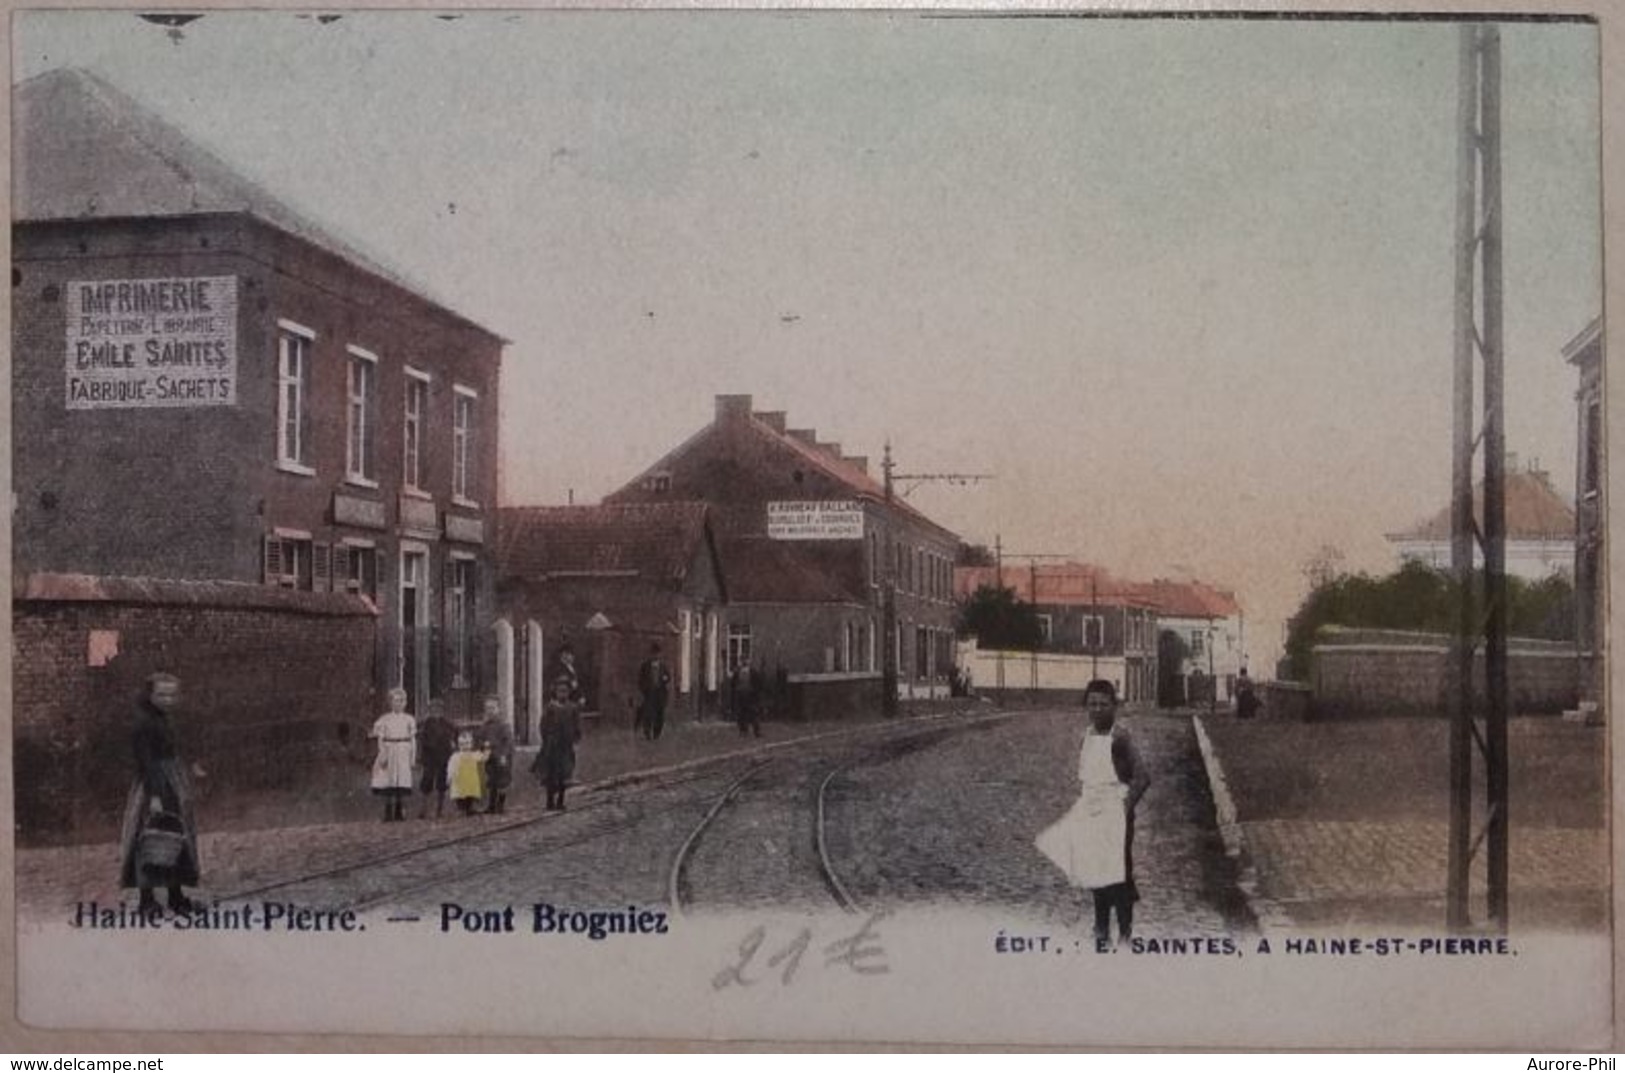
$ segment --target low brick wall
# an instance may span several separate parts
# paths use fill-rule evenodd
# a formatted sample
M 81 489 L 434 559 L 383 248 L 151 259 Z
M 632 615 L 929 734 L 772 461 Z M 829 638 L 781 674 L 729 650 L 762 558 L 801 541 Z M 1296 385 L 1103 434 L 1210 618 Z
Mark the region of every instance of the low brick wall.
M 134 772 L 130 741 L 137 698 L 148 675 L 162 669 L 182 681 L 182 705 L 174 720 L 183 758 L 208 772 L 200 791 L 214 796 L 242 789 L 295 786 L 311 759 L 371 755 L 366 733 L 379 708 L 373 690 L 376 614 L 367 600 L 344 594 L 294 592 L 241 584 L 35 575 L 19 585 L 13 601 L 13 718 L 17 832 L 21 845 L 113 838 Z
M 769 694 L 764 714 L 767 719 L 794 721 L 832 720 L 849 719 L 878 713 L 882 706 L 883 680 L 880 674 L 869 672 L 789 675 L 781 697 Z
M 1381 716 L 1443 717 L 1448 711 L 1449 637 L 1430 633 L 1326 628 L 1319 633 L 1310 664 L 1314 719 L 1336 719 Z M 1509 681 L 1511 710 L 1515 714 L 1555 713 L 1574 707 L 1579 698 L 1580 666 L 1572 643 L 1515 638 L 1509 641 Z M 1483 653 L 1478 654 L 1474 676 L 1476 696 L 1483 697 Z

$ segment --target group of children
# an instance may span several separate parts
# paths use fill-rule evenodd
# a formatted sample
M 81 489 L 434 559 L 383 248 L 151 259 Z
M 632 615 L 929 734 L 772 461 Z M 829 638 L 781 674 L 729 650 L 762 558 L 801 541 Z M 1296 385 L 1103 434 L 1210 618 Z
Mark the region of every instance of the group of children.
M 372 769 L 371 790 L 384 798 L 384 823 L 405 820 L 404 804 L 416 785 L 423 795 L 418 818 L 427 818 L 430 795 L 435 797 L 435 817 L 441 817 L 448 795 L 460 814 L 471 816 L 482 803 L 485 814 L 503 814 L 512 777 L 514 742 L 511 726 L 502 718 L 500 702 L 492 696 L 484 701 L 484 720 L 477 733 L 471 729 L 456 730 L 444 714 L 442 701 L 430 700 L 428 713 L 421 722 L 406 712 L 407 692 L 399 688 L 389 691 L 390 710 L 377 719 L 369 735 L 378 740 L 378 753 Z M 563 810 L 565 790 L 574 769 L 576 744 L 581 735 L 578 703 L 573 700 L 567 681 L 557 680 L 541 721 L 541 747 L 531 770 L 547 790 L 547 809 Z M 421 769 L 420 779 L 414 780 L 414 767 Z

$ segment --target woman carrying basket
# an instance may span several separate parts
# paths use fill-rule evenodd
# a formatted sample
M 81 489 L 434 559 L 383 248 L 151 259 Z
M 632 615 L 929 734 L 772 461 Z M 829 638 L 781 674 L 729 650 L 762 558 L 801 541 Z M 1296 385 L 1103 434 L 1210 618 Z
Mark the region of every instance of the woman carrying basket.
M 169 911 L 181 914 L 194 908 L 182 888 L 199 884 L 200 869 L 192 791 L 187 772 L 179 757 L 170 717 L 180 701 L 180 682 L 172 675 L 160 673 L 149 676 L 139 702 L 132 742 L 137 774 L 127 799 L 122 830 L 121 887 L 140 889 L 139 912 L 152 915 L 160 910 L 153 888 L 167 886 Z

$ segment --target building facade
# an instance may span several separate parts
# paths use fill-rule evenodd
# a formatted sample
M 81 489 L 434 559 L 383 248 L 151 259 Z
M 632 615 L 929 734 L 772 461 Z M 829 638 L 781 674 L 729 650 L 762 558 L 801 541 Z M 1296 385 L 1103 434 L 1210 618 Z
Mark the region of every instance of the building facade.
M 490 548 L 497 493 L 497 403 L 502 338 L 447 308 L 285 206 L 117 90 L 81 72 L 52 72 L 20 87 L 17 98 L 13 316 L 14 570 L 19 571 L 251 583 L 307 592 L 362 594 L 377 610 L 373 685 L 406 687 L 417 712 L 435 696 L 461 714 L 491 685 L 494 572 Z
M 974 647 L 973 684 L 978 690 L 1044 690 L 1080 693 L 1091 679 L 1111 680 L 1122 702 L 1138 703 L 1152 700 L 1156 694 L 1158 621 L 1155 607 L 1135 586 L 1118 581 L 1101 568 L 1081 563 L 1026 563 L 1001 566 L 965 566 L 954 569 L 955 592 L 963 600 L 985 587 L 1009 589 L 1019 601 L 1033 605 L 1043 640 L 1032 652 L 998 651 Z
M 1598 317 L 1564 347 L 1563 356 L 1578 374 L 1577 405 L 1577 462 L 1575 484 L 1576 510 L 1574 552 L 1574 573 L 1576 604 L 1576 639 L 1580 668 L 1580 702 L 1600 709 L 1605 696 L 1606 606 L 1605 595 L 1606 531 L 1607 509 L 1605 494 L 1606 428 L 1602 401 L 1603 323 Z
M 1509 458 L 1505 480 L 1506 530 L 1506 574 L 1537 582 L 1555 574 L 1570 575 L 1575 563 L 1575 512 L 1555 488 L 1549 474 L 1532 463 L 1520 469 L 1516 457 Z M 1386 536 L 1402 561 L 1415 561 L 1441 571 L 1451 569 L 1450 507 L 1446 506 L 1433 516 L 1406 531 Z M 1482 484 L 1474 487 L 1474 516 L 1482 519 Z M 1483 565 L 1482 549 L 1474 545 L 1475 568 Z
M 820 441 L 815 431 L 789 428 L 785 412 L 755 412 L 749 395 L 717 395 L 714 421 L 604 500 L 609 505 L 703 500 L 709 507 L 729 596 L 721 649 L 723 674 L 748 664 L 793 684 L 835 688 L 844 683 L 881 681 L 887 642 L 894 646 L 900 697 L 945 694 L 954 658 L 952 569 L 959 537 L 898 499 L 888 500 L 883 485 L 870 475 L 867 457 L 846 455 L 839 444 Z M 895 590 L 894 630 L 887 640 L 885 597 L 888 585 Z
M 616 721 L 629 723 L 637 698 L 637 671 L 656 643 L 672 674 L 668 713 L 675 718 L 699 719 L 719 711 L 727 589 L 705 503 L 676 502 L 594 506 L 513 507 L 500 510 L 497 545 L 499 614 L 517 640 L 511 672 L 501 676 L 511 681 L 525 741 L 535 741 L 548 689 L 547 676 L 565 645 L 573 651 L 588 708 Z
M 1199 582 L 1158 579 L 1138 587 L 1142 595 L 1156 608 L 1159 618 L 1159 649 L 1162 661 L 1157 700 L 1166 706 L 1234 702 L 1237 677 L 1246 666 L 1244 614 L 1233 593 Z M 1177 643 L 1169 643 L 1163 635 L 1171 635 Z

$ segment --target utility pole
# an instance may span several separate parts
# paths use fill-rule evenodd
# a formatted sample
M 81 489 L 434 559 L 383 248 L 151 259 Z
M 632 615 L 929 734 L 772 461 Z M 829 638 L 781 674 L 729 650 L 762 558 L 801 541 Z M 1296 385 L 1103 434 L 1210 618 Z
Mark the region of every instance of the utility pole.
M 999 703 L 1003 705 L 1005 684 L 1004 650 L 1001 645 L 996 651 L 996 665 L 995 686 L 998 691 Z M 1003 557 L 1002 546 L 1002 534 L 996 534 L 995 541 L 996 575 L 996 587 L 998 592 L 1002 594 L 1004 588 L 1003 584 L 1002 561 Z
M 885 550 L 885 581 L 882 592 L 882 608 L 883 626 L 886 636 L 882 664 L 882 712 L 888 718 L 897 715 L 898 698 L 897 694 L 900 648 L 896 607 L 896 539 L 898 527 L 895 518 L 896 482 L 913 482 L 908 492 L 922 483 L 939 482 L 966 484 L 992 479 L 992 474 L 946 473 L 896 474 L 890 439 L 885 442 L 882 463 L 886 529 Z
M 1447 926 L 1454 930 L 1469 928 L 1470 862 L 1487 837 L 1487 908 L 1494 927 L 1503 933 L 1507 929 L 1508 795 L 1507 719 L 1509 714 L 1506 641 L 1507 617 L 1505 566 L 1505 473 L 1500 134 L 1500 47 L 1498 27 L 1487 24 L 1466 24 L 1460 28 L 1458 122 L 1453 423 L 1452 573 L 1459 603 L 1450 659 L 1454 679 L 1450 697 L 1450 815 L 1447 880 Z M 1472 835 L 1473 744 L 1484 757 L 1487 811 L 1483 829 Z M 1483 640 L 1485 669 L 1485 729 L 1481 735 L 1475 717 L 1474 672 L 1479 641 Z M 1481 444 L 1484 452 L 1482 528 L 1473 510 L 1473 456 Z M 1475 351 L 1484 364 L 1479 430 L 1474 434 Z M 1474 543 L 1482 545 L 1484 561 L 1482 600 L 1474 600 Z M 1481 307 L 1475 292 L 1482 280 Z

